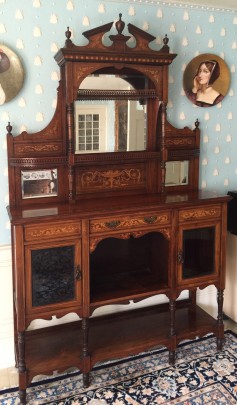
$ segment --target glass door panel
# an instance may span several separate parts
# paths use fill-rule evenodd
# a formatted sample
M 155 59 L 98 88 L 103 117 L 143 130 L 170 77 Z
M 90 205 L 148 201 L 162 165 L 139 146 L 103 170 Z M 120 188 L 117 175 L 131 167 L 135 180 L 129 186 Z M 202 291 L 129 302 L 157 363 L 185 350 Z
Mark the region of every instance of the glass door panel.
M 182 278 L 186 279 L 208 275 L 212 274 L 215 270 L 215 259 L 214 255 L 215 247 L 215 227 L 206 227 L 208 228 L 192 229 L 183 231 L 183 255 Z
M 81 304 L 81 271 L 80 267 L 81 263 L 81 241 L 75 242 L 71 241 L 67 243 L 59 243 L 48 247 L 47 243 L 29 246 L 26 247 L 26 280 L 27 312 L 38 313 L 44 306 L 47 310 L 50 308 L 55 308 L 59 305 L 64 303 L 68 307 L 72 304 L 77 303 Z
M 61 247 L 47 248 L 32 251 L 31 254 L 32 282 L 32 307 L 38 306 L 47 305 L 68 301 L 75 299 L 74 274 L 74 246 L 59 246 Z

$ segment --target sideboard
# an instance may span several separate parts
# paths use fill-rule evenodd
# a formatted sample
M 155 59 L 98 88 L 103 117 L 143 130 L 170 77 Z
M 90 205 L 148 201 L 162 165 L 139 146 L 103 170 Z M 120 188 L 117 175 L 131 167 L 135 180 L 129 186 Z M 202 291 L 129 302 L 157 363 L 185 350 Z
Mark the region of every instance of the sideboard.
M 170 364 L 174 364 L 177 346 L 183 339 L 190 339 L 213 332 L 217 339 L 217 351 L 222 349 L 224 338 L 223 311 L 223 296 L 225 284 L 225 259 L 227 204 L 230 197 L 198 189 L 200 138 L 199 121 L 194 122 L 193 128 L 176 129 L 168 122 L 166 111 L 168 96 L 168 67 L 176 55 L 169 52 L 168 39 L 165 35 L 162 48 L 156 52 L 148 44 L 156 38 L 131 24 L 126 27 L 130 35 L 123 35 L 124 24 L 120 15 L 115 27 L 117 32 L 109 36 L 110 45 L 105 45 L 102 40 L 113 27 L 113 22 L 85 32 L 88 44 L 84 46 L 74 45 L 68 28 L 64 47 L 54 56 L 60 68 L 61 77 L 58 89 L 58 102 L 54 117 L 45 129 L 33 134 L 25 132 L 13 137 L 13 126 L 9 123 L 7 127 L 10 202 L 8 208 L 12 231 L 14 320 L 16 364 L 19 371 L 19 392 L 21 405 L 26 403 L 26 390 L 34 376 L 75 367 L 81 370 L 85 387 L 90 384 L 90 371 L 96 363 L 133 354 L 162 345 L 168 347 Z M 115 304 L 126 305 L 130 302 L 138 302 L 158 295 L 166 295 L 167 303 L 100 316 L 92 316 L 97 308 Z M 196 304 L 196 288 L 203 289 L 212 284 L 217 288 L 218 313 L 215 320 Z M 30 323 L 37 319 L 51 320 L 53 316 L 60 318 L 70 313 L 77 313 L 78 321 L 29 331 Z M 137 45 L 131 47 L 126 44 L 132 35 Z M 178 299 L 184 290 L 188 291 L 188 299 Z M 98 78 L 102 80 L 102 84 L 96 84 Z

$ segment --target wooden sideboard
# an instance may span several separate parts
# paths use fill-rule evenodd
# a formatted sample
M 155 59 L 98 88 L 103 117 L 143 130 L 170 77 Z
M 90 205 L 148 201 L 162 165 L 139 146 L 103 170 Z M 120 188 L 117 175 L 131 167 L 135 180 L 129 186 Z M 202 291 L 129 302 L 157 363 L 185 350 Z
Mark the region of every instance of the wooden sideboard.
M 128 23 L 128 31 L 136 38 L 136 47 L 130 48 L 126 43 L 130 37 L 122 34 L 123 24 L 121 14 L 116 26 L 118 33 L 110 36 L 111 46 L 102 45 L 102 37 L 113 27 L 111 23 L 83 33 L 89 42 L 85 47 L 72 44 L 70 30 L 66 30 L 66 42 L 55 58 L 60 67 L 61 75 L 58 92 L 58 105 L 53 119 L 45 129 L 35 134 L 22 133 L 14 138 L 10 122 L 7 128 L 10 203 L 8 209 L 12 229 L 14 314 L 16 363 L 19 370 L 19 391 L 21 404 L 26 404 L 26 390 L 34 376 L 66 370 L 70 367 L 78 367 L 82 372 L 85 387 L 90 384 L 90 371 L 97 362 L 134 354 L 161 345 L 168 347 L 170 364 L 174 364 L 177 345 L 183 340 L 213 332 L 217 338 L 217 350 L 222 348 L 224 337 L 223 314 L 223 294 L 225 283 L 226 212 L 229 196 L 198 190 L 198 178 L 200 133 L 198 120 L 193 128 L 175 129 L 166 119 L 166 106 L 168 95 L 168 66 L 176 56 L 169 52 L 167 36 L 160 51 L 151 50 L 148 45 L 155 37 Z M 102 142 L 98 135 L 101 106 L 103 99 L 116 101 L 115 107 L 107 106 L 107 122 L 112 114 L 112 107 L 118 119 L 106 132 L 116 129 L 112 136 L 114 151 L 98 151 Z M 137 302 L 163 293 L 167 298 L 167 303 L 103 316 L 92 316 L 97 308 L 114 304 L 127 305 L 130 301 Z M 112 73 L 124 79 L 133 89 L 86 89 L 79 86 L 88 77 L 106 76 Z M 196 304 L 196 290 L 213 284 L 217 289 L 218 314 L 215 320 Z M 145 138 L 138 125 L 136 131 L 128 130 L 128 110 L 124 110 L 124 101 L 133 100 L 139 105 L 139 121 L 141 109 L 145 111 Z M 78 321 L 35 330 L 27 330 L 33 320 L 59 318 L 70 313 L 77 313 Z M 189 290 L 189 298 L 177 300 L 183 290 Z M 84 106 L 78 115 L 75 100 Z M 127 140 L 133 131 L 136 136 L 136 142 Z

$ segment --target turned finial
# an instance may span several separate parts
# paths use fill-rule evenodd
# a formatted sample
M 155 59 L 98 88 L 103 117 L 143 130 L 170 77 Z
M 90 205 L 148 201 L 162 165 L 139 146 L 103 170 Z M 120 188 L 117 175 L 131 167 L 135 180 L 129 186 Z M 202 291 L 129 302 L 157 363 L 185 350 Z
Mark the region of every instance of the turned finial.
M 165 37 L 163 39 L 164 46 L 167 46 L 169 41 L 169 37 L 168 39 L 167 34 L 165 34 Z
M 9 121 L 7 127 L 6 125 L 7 133 L 7 134 L 11 135 L 12 127 L 10 124 L 10 123 Z
M 115 26 L 117 30 L 119 35 L 121 35 L 122 32 L 124 28 L 125 24 L 121 19 L 122 15 L 120 12 L 119 16 L 119 20 L 115 23 Z
M 71 30 L 70 32 L 69 27 L 67 27 L 67 32 L 66 30 L 65 35 L 68 41 L 69 39 L 70 41 L 71 35 Z
M 70 32 L 69 27 L 67 27 L 67 31 L 65 33 L 66 38 L 67 38 L 65 42 L 65 45 L 70 47 L 71 45 L 72 47 L 72 42 L 70 38 L 71 38 L 71 30 Z
M 195 127 L 198 128 L 199 128 L 199 124 L 200 124 L 198 119 L 196 119 L 195 123 Z

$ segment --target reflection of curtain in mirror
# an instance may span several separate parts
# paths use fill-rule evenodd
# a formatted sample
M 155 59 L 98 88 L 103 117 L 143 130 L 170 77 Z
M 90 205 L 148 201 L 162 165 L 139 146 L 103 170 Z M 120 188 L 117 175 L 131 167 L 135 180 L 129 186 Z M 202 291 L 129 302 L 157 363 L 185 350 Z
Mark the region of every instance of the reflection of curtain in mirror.
M 145 144 L 146 124 L 143 106 L 139 104 L 139 100 L 116 100 L 115 103 L 115 151 L 136 151 L 145 149 Z
M 128 101 L 126 100 L 118 100 L 116 101 L 115 102 L 115 139 L 116 137 L 115 144 L 115 150 L 118 151 L 126 151 L 127 149 L 127 134 L 128 112 Z
M 132 151 L 144 150 L 145 148 L 144 131 L 145 133 L 144 122 L 144 112 L 143 108 L 139 103 L 137 100 L 129 100 L 128 103 L 128 123 L 127 146 L 127 150 Z

